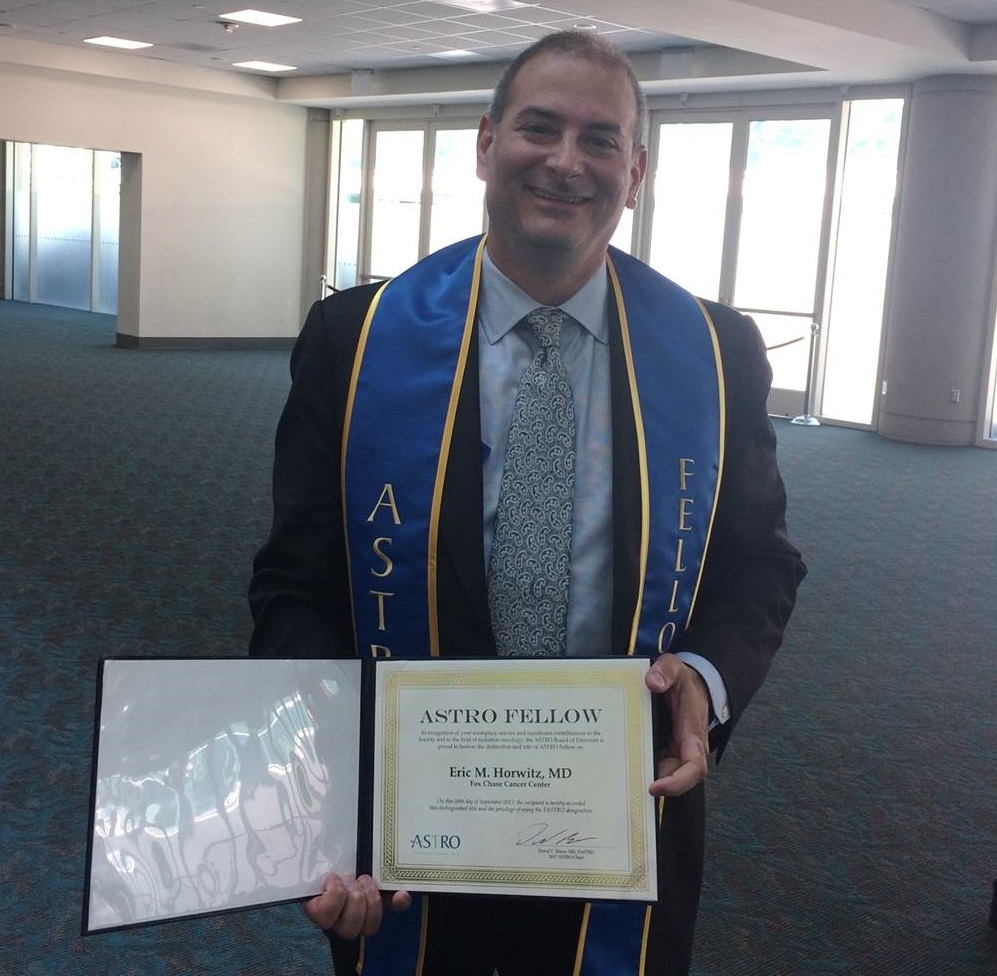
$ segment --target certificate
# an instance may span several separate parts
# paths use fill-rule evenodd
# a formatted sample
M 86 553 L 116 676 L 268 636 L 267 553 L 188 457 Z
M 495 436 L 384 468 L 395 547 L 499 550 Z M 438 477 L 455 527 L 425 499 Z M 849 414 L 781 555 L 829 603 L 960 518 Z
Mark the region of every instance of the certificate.
M 632 658 L 576 659 L 531 659 L 395 661 L 377 667 L 374 745 L 372 850 L 374 875 L 381 888 L 651 901 L 656 898 L 655 803 L 646 791 L 653 772 L 650 693 L 644 684 L 647 661 Z
M 653 771 L 650 694 L 643 682 L 647 662 L 638 659 L 286 660 L 228 659 L 108 659 L 101 664 L 97 702 L 83 921 L 84 934 L 298 899 L 320 892 L 325 875 L 372 873 L 382 888 L 652 901 L 656 897 L 655 808 L 646 788 Z

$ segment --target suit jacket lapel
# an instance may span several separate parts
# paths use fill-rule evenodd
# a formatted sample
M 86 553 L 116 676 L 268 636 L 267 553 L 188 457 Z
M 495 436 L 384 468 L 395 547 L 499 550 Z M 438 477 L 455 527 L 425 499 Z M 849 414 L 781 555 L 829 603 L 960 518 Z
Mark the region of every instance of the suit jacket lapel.
M 482 522 L 483 500 L 482 449 L 480 429 L 480 403 L 478 361 L 478 337 L 476 329 L 469 349 L 467 368 L 458 403 L 441 507 L 438 555 L 438 592 L 441 656 L 480 656 L 495 654 L 488 608 Z
M 637 438 L 634 415 L 620 325 L 615 303 L 610 302 L 610 345 L 613 481 L 613 561 L 612 654 L 628 654 L 638 595 L 641 516 Z

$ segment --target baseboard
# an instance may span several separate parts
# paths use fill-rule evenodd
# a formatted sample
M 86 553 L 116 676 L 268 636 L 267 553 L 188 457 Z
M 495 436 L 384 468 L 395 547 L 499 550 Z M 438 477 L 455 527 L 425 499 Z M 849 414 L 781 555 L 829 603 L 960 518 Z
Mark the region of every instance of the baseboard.
M 206 350 L 291 349 L 297 337 L 138 337 L 116 332 L 116 346 L 124 349 L 165 350 Z

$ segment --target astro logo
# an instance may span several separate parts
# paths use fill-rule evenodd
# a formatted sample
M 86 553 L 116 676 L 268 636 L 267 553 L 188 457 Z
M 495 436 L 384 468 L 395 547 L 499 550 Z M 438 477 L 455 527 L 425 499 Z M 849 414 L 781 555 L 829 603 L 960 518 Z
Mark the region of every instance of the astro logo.
M 415 834 L 410 841 L 410 849 L 433 850 L 458 850 L 461 845 L 461 839 L 459 835 L 434 834 Z

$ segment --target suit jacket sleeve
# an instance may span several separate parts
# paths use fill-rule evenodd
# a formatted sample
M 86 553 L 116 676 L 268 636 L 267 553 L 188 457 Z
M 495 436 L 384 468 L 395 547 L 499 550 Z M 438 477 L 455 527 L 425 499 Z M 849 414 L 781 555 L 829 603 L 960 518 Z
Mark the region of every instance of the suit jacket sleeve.
M 292 386 L 276 432 L 273 477 L 273 521 L 269 538 L 256 556 L 248 595 L 255 627 L 250 642 L 250 655 L 274 657 L 351 657 L 356 649 L 346 564 L 346 551 L 341 500 L 340 457 L 345 409 L 355 352 L 362 322 L 377 286 L 363 286 L 335 295 L 313 306 L 291 355 Z
M 722 749 L 744 709 L 765 678 L 794 605 L 796 590 L 806 571 L 799 553 L 788 540 L 785 520 L 786 496 L 776 457 L 776 437 L 765 407 L 772 377 L 761 338 L 752 320 L 722 305 L 707 303 L 720 343 L 726 391 L 726 458 L 713 532 L 697 602 L 682 647 L 703 656 L 715 666 L 726 684 L 731 712 L 730 720 L 713 731 L 712 746 Z

